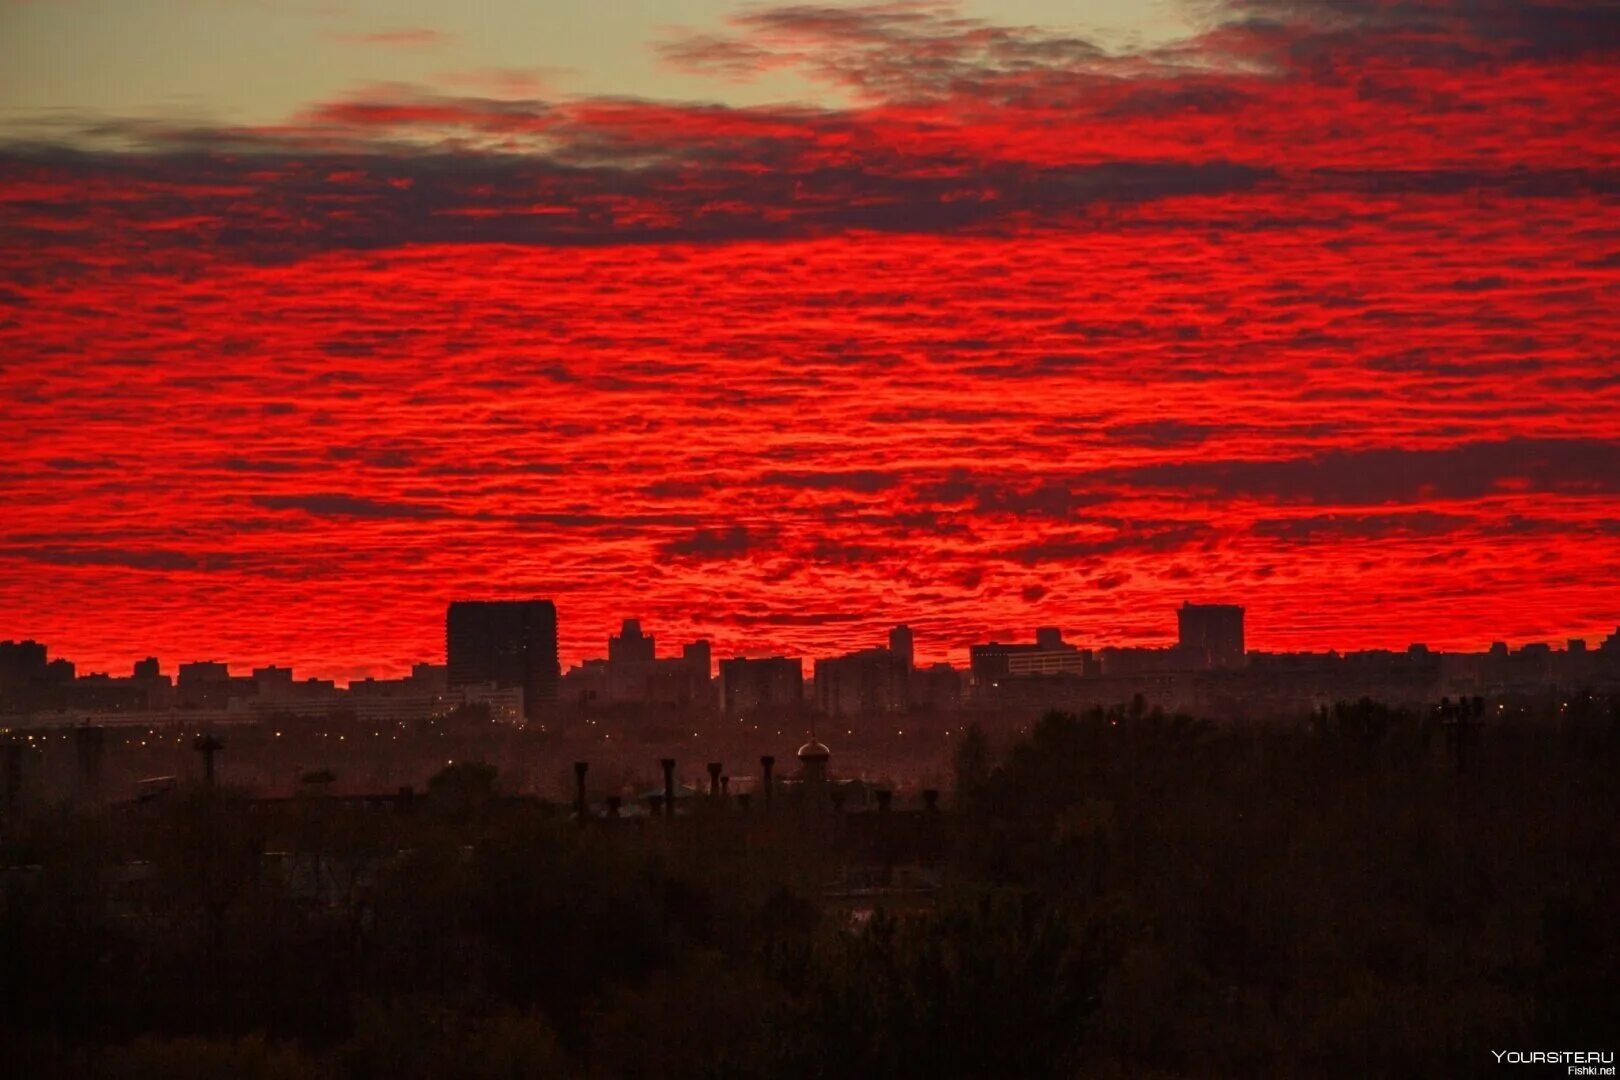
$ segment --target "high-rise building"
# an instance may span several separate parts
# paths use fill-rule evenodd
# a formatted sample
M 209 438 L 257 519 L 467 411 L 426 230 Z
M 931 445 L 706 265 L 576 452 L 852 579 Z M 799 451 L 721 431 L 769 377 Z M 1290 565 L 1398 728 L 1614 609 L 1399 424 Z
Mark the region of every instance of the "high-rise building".
M 658 666 L 655 656 L 655 642 L 653 636 L 643 633 L 639 619 L 624 619 L 620 635 L 609 635 L 608 646 L 606 700 L 614 702 L 643 702 L 649 699 L 651 682 Z
M 705 681 L 712 679 L 712 655 L 710 643 L 705 640 L 699 640 L 682 646 L 682 659 L 692 670 L 695 676 Z
M 180 664 L 178 670 L 178 682 L 182 687 L 208 683 L 228 683 L 231 678 L 227 664 L 217 661 L 194 661 Z
M 289 693 L 294 685 L 294 673 L 290 667 L 270 665 L 252 669 L 252 678 L 257 685 L 259 694 L 265 696 Z
M 915 667 L 914 639 L 913 633 L 909 626 L 902 624 L 891 629 L 889 636 L 889 650 L 893 655 L 895 663 L 902 671 L 908 672 Z
M 770 657 L 766 658 L 733 658 L 720 661 L 719 666 L 723 711 L 728 715 L 749 715 L 768 710 L 791 712 L 802 709 L 804 702 L 803 670 L 800 658 Z
M 912 676 L 915 670 L 915 650 L 913 633 L 909 626 L 902 624 L 890 629 L 889 646 L 895 686 L 895 708 L 903 710 L 911 703 L 910 691 Z
M 639 619 L 624 619 L 620 635 L 610 635 L 608 643 L 608 657 L 610 664 L 622 664 L 651 663 L 655 657 L 655 644 L 653 636 L 643 633 Z
M 47 646 L 33 640 L 17 641 L 0 641 L 0 691 L 23 688 L 45 680 L 47 666 Z
M 1092 661 L 1091 654 L 1063 640 L 1061 630 L 1049 627 L 1038 628 L 1035 644 L 992 642 L 970 646 L 970 671 L 975 690 L 982 691 L 994 688 L 1000 681 L 1016 676 L 1062 674 L 1085 674 Z
M 414 663 L 408 680 L 417 691 L 429 693 L 442 693 L 447 687 L 447 665 L 424 663 Z
M 449 605 L 446 620 L 447 684 L 452 688 L 486 685 L 523 690 L 523 713 L 528 720 L 537 720 L 557 701 L 560 676 L 555 605 L 549 600 L 518 601 L 456 601 Z
M 818 711 L 832 717 L 855 717 L 904 709 L 906 702 L 906 682 L 890 649 L 874 648 L 830 658 L 816 659 L 814 666 L 814 690 Z
M 185 709 L 210 709 L 226 707 L 232 698 L 247 698 L 256 694 L 256 687 L 252 679 L 232 678 L 227 663 L 209 660 L 182 663 L 178 665 L 175 692 L 175 703 Z
M 1178 647 L 1194 666 L 1208 670 L 1241 668 L 1245 663 L 1244 608 L 1236 605 L 1184 603 L 1178 610 Z
M 927 667 L 914 669 L 908 681 L 908 704 L 921 706 L 939 711 L 951 711 L 960 707 L 963 687 L 962 673 L 947 663 L 936 663 Z

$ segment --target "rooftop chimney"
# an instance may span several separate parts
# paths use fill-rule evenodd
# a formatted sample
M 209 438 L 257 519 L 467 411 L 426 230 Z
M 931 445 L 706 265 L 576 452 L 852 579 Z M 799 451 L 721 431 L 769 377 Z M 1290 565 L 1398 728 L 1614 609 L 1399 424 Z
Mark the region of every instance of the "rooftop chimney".
M 81 799 L 91 803 L 101 799 L 105 729 L 86 723 L 74 728 L 74 739 L 79 775 L 79 792 Z
M 576 786 L 575 805 L 576 814 L 579 821 L 582 825 L 587 814 L 586 777 L 588 770 L 588 762 L 582 761 L 576 761 L 573 766 Z
M 13 737 L 4 743 L 5 811 L 8 819 L 14 817 L 20 804 L 20 792 L 21 786 L 23 745 Z
M 673 816 L 675 795 L 674 786 L 674 770 L 676 762 L 671 758 L 661 758 L 660 763 L 664 777 L 664 797 L 663 810 L 666 817 Z
M 765 807 L 767 813 L 771 807 L 773 786 L 772 773 L 775 762 L 774 755 L 763 755 L 760 759 L 763 776 L 763 788 Z
M 709 793 L 711 798 L 717 797 L 720 792 L 720 774 L 722 770 L 722 763 L 718 762 L 709 762 L 706 767 L 710 780 L 710 788 Z
M 223 742 L 211 733 L 196 736 L 193 746 L 194 750 L 202 754 L 204 759 L 205 781 L 208 786 L 212 787 L 215 782 L 215 765 L 214 760 L 217 752 L 223 748 Z

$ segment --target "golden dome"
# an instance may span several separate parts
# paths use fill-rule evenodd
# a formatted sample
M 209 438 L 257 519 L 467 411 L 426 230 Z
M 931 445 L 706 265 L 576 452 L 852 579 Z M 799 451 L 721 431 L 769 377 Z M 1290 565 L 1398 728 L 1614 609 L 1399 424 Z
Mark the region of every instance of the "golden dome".
M 827 761 L 830 756 L 830 751 L 825 745 L 814 739 L 799 748 L 797 756 L 801 762 L 812 761 Z

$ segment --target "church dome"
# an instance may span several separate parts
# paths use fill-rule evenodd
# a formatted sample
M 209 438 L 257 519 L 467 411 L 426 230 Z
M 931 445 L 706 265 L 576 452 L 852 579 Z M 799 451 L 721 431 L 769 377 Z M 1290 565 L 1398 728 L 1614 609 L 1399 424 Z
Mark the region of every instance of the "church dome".
M 827 761 L 830 756 L 830 751 L 825 745 L 814 739 L 799 748 L 797 756 L 801 762 L 814 761 Z

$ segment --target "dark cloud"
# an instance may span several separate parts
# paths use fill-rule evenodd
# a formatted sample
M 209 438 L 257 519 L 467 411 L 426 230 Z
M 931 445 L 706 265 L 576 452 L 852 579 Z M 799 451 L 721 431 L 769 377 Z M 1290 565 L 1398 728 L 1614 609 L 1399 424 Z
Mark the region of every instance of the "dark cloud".
M 646 527 L 688 527 L 698 525 L 704 520 L 700 515 L 681 513 L 606 513 L 580 510 L 582 511 L 530 512 L 508 515 L 479 515 L 480 517 L 516 525 L 542 525 L 570 528 L 596 529 L 611 528 L 629 530 L 625 535 L 633 535 L 634 531 Z
M 1126 120 L 1183 114 L 1216 115 L 1234 112 L 1254 99 L 1252 93 L 1213 78 L 1199 78 L 1187 77 L 1156 82 L 1132 89 L 1100 109 L 1100 116 L 1110 120 Z
M 1123 527 L 1109 536 L 1071 536 L 1053 535 L 1032 543 L 1016 546 L 1001 554 L 1008 561 L 1027 566 L 1088 560 L 1123 554 L 1163 554 L 1179 550 L 1212 537 L 1215 530 L 1201 523 L 1171 522 L 1144 522 Z
M 916 485 L 912 496 L 922 504 L 964 505 L 979 513 L 1062 520 L 1072 518 L 1080 510 L 1107 501 L 1112 496 L 1098 492 L 1076 491 L 1070 482 L 1063 480 L 1037 480 L 1023 483 L 998 476 L 981 476 L 958 472 L 944 478 Z
M 1214 426 L 1172 419 L 1164 419 L 1119 425 L 1107 428 L 1106 432 L 1110 437 L 1131 445 L 1153 448 L 1165 448 L 1197 445 L 1207 440 L 1211 433 L 1216 430 Z
M 40 197 L 13 199 L 0 236 L 22 246 L 60 242 L 64 232 L 106 219 L 116 191 L 119 233 L 102 238 L 133 246 L 172 245 L 181 237 L 200 251 L 226 250 L 256 261 L 281 261 L 328 249 L 391 247 L 414 243 L 506 243 L 563 246 L 696 240 L 770 239 L 834 231 L 932 232 L 994 227 L 1012 215 L 1064 215 L 1095 205 L 1248 191 L 1268 176 L 1264 169 L 1223 163 L 1120 162 L 1059 168 L 979 163 L 966 187 L 960 158 L 819 162 L 795 144 L 814 135 L 817 120 L 784 117 L 773 139 L 733 142 L 699 153 L 676 133 L 656 142 L 656 131 L 622 150 L 623 163 L 571 166 L 552 156 L 430 151 L 302 152 L 266 144 L 244 154 L 221 150 L 92 153 L 53 147 L 0 147 L 0 182 L 39 184 Z M 387 340 L 343 338 L 325 345 L 331 355 L 368 359 L 391 345 Z M 641 159 L 693 158 L 699 161 L 661 165 Z M 693 164 L 709 171 L 701 185 L 692 182 Z M 548 373 L 566 379 L 567 371 L 553 365 Z M 592 155 L 615 156 L 600 146 Z
M 556 246 L 782 238 L 852 231 L 1013 233 L 1037 221 L 1069 221 L 1112 208 L 1250 192 L 1399 194 L 1489 192 L 1518 197 L 1574 198 L 1620 194 L 1620 173 L 1596 160 L 1514 159 L 1496 142 L 1437 161 L 1391 151 L 1377 143 L 1418 120 L 1454 137 L 1461 122 L 1501 107 L 1422 73 L 1525 57 L 1559 59 L 1620 52 L 1617 7 L 1537 0 L 1240 0 L 1214 7 L 1210 31 L 1170 48 L 1114 54 L 1061 30 L 999 25 L 932 4 L 798 5 L 746 9 L 725 35 L 677 35 L 660 46 L 667 61 L 736 78 L 788 66 L 859 92 L 857 108 L 741 107 L 614 98 L 493 98 L 389 84 L 314 106 L 272 129 L 218 128 L 95 117 L 39 129 L 39 141 L 0 147 L 0 183 L 12 188 L 0 240 L 19 249 L 60 245 L 76 233 L 129 248 L 223 250 L 268 263 L 331 249 L 370 249 L 417 243 L 508 243 Z M 1337 88 L 1354 79 L 1355 100 L 1385 107 L 1364 118 L 1288 116 L 1292 88 Z M 1298 152 L 1305 138 L 1355 139 L 1376 152 L 1311 156 Z M 335 356 L 372 357 L 389 342 L 341 339 L 327 344 Z M 1542 125 L 1601 122 L 1535 108 Z M 911 111 L 893 107 L 918 100 L 945 106 Z M 1353 59 L 1391 55 L 1400 63 L 1356 64 Z M 1251 217 L 1249 230 L 1290 226 Z M 21 274 L 51 274 L 46 257 Z
M 868 616 L 846 613 L 824 612 L 775 612 L 765 613 L 737 612 L 716 617 L 715 621 L 723 624 L 742 627 L 803 626 L 819 626 L 865 621 Z
M 1266 519 L 1255 522 L 1250 530 L 1257 535 L 1293 542 L 1305 542 L 1317 539 L 1380 539 L 1396 536 L 1432 537 L 1478 527 L 1478 520 L 1468 515 L 1427 511 L 1372 514 L 1322 514 L 1280 519 Z
M 1357 80 L 1363 97 L 1410 104 L 1446 101 L 1446 92 L 1386 80 L 1387 65 L 1447 69 L 1522 61 L 1555 61 L 1614 52 L 1620 45 L 1620 6 L 1564 0 L 1220 0 L 1200 6 L 1210 28 L 1202 35 L 1153 50 L 1115 53 L 1064 31 L 1004 25 L 962 16 L 946 4 L 794 5 L 750 9 L 731 19 L 731 34 L 676 33 L 659 46 L 664 60 L 685 70 L 735 79 L 749 79 L 786 66 L 884 102 L 960 98 L 1013 104 L 1039 99 L 1064 107 L 1093 107 L 1101 118 L 1126 119 L 1190 113 L 1217 114 L 1238 110 L 1251 98 L 1226 74 L 1239 67 L 1326 81 Z
M 252 502 L 261 508 L 275 510 L 295 510 L 319 517 L 347 518 L 381 520 L 418 520 L 444 517 L 448 514 L 443 508 L 427 504 L 377 500 L 335 493 L 317 493 L 304 495 L 266 495 L 253 497 Z
M 1572 165 L 1531 168 L 1523 165 L 1507 167 L 1478 167 L 1370 169 L 1324 168 L 1309 173 L 1310 188 L 1318 190 L 1349 190 L 1372 195 L 1454 195 L 1464 193 L 1485 193 L 1521 198 L 1571 198 L 1620 194 L 1620 170 L 1599 166 Z
M 898 483 L 899 478 L 896 474 L 875 470 L 850 470 L 844 471 L 810 472 L 792 472 L 778 471 L 762 474 L 755 482 L 762 486 L 781 487 L 820 491 L 851 491 L 864 494 L 870 494 L 889 489 Z
M 657 45 L 658 54 L 668 65 L 698 74 L 740 80 L 754 79 L 780 64 L 779 57 L 769 49 L 751 43 L 741 38 L 717 34 L 685 33 Z
M 667 556 L 701 559 L 729 559 L 746 555 L 760 543 L 760 539 L 743 526 L 733 526 L 722 529 L 699 529 L 687 537 L 664 544 L 660 550 Z
M 231 567 L 233 558 L 227 553 L 201 554 L 162 549 L 134 549 L 64 546 L 60 547 L 23 547 L 0 549 L 0 557 L 18 559 L 41 564 L 68 567 L 112 567 L 148 571 L 192 571 L 223 570 Z
M 1557 60 L 1620 49 L 1620 8 L 1611 2 L 1587 3 L 1575 0 L 1270 0 L 1226 0 L 1223 7 L 1228 26 L 1252 28 L 1257 34 L 1288 27 L 1291 53 L 1301 63 L 1321 63 L 1350 56 L 1380 56 L 1436 66 L 1456 66 L 1528 59 Z
M 238 456 L 229 456 L 218 459 L 213 463 L 214 467 L 230 472 L 265 475 L 298 473 L 307 468 L 307 464 L 291 460 L 249 459 Z
M 115 469 L 119 466 L 115 459 L 105 457 L 85 458 L 60 457 L 47 459 L 45 463 L 48 468 L 61 472 L 91 472 Z
M 1363 450 L 1335 450 L 1311 457 L 1279 460 L 1168 462 L 1103 471 L 1097 479 L 1133 487 L 1232 497 L 1256 497 L 1301 502 L 1371 505 L 1432 499 L 1469 499 L 1507 491 L 1529 491 L 1611 495 L 1620 493 L 1620 443 L 1595 440 L 1518 438 L 1491 442 L 1476 442 L 1438 449 L 1383 448 Z
M 982 96 L 1009 93 L 1040 72 L 1111 71 L 1115 65 L 1104 49 L 1085 38 L 1038 28 L 999 25 L 958 15 L 948 4 L 883 3 L 858 6 L 800 4 L 751 9 L 731 18 L 734 35 L 677 34 L 659 46 L 665 61 L 687 70 L 740 78 L 787 66 L 804 68 L 812 77 L 850 87 L 867 96 L 888 101 L 907 101 L 972 93 Z

